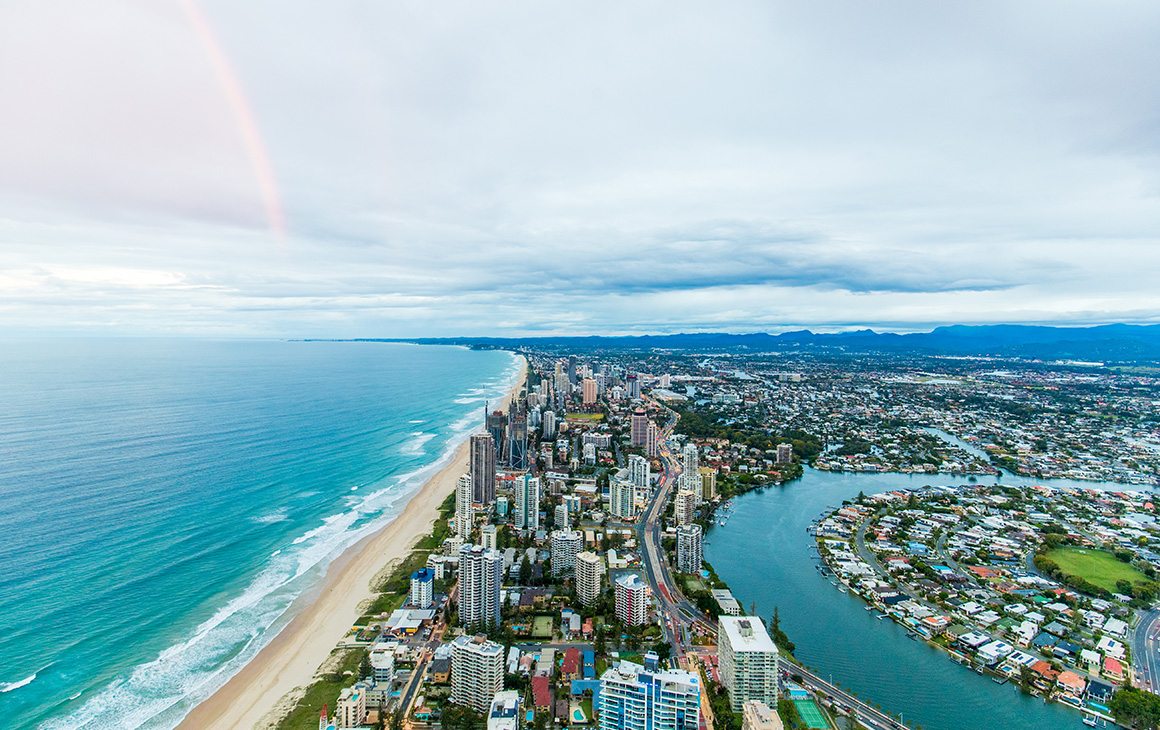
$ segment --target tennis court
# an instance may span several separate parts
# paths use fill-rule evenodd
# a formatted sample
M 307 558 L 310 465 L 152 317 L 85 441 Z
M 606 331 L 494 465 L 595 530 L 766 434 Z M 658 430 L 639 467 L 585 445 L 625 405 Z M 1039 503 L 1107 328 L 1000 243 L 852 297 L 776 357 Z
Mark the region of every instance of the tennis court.
M 808 728 L 819 730 L 829 730 L 830 726 L 826 720 L 820 709 L 813 700 L 794 700 L 794 703 L 798 710 L 804 722 Z

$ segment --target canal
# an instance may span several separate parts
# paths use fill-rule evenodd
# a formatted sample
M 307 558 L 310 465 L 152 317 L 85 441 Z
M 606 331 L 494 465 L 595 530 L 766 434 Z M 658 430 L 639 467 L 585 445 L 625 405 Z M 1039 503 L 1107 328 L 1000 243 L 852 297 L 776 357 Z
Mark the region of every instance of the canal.
M 761 617 L 768 620 L 777 605 L 782 628 L 796 646 L 795 657 L 820 674 L 891 714 L 901 714 L 907 724 L 927 730 L 1040 730 L 1083 727 L 1079 712 L 1023 695 L 1011 684 L 1000 685 L 950 661 L 944 652 L 907 637 L 905 630 L 887 619 L 879 620 L 860 598 L 840 592 L 817 572 L 813 539 L 805 529 L 830 507 L 859 495 L 927 485 L 962 484 L 968 480 L 943 475 L 855 474 L 822 472 L 807 467 L 801 480 L 737 497 L 732 515 L 724 526 L 714 526 L 706 536 L 705 556 L 747 611 L 752 603 Z M 1027 479 L 1005 474 L 998 481 L 1014 486 L 1038 484 L 1106 489 L 1140 489 L 1116 484 Z M 978 477 L 980 482 L 993 482 L 995 477 Z

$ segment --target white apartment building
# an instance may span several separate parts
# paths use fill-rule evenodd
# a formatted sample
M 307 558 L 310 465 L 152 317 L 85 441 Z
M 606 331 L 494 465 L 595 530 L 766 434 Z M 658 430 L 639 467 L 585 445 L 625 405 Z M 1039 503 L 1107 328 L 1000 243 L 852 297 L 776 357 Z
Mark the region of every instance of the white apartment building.
M 718 665 L 721 681 L 729 693 L 733 711 L 741 712 L 745 701 L 758 700 L 776 708 L 779 694 L 779 680 L 778 669 L 779 651 L 770 638 L 759 617 L 737 617 L 724 615 L 719 617 L 718 654 Z
M 550 554 L 551 566 L 553 575 L 563 575 L 574 574 L 576 563 L 576 556 L 582 551 L 584 543 L 583 534 L 579 531 L 567 529 L 554 531 L 551 536 L 550 547 Z
M 600 730 L 696 730 L 699 726 L 699 709 L 701 690 L 698 677 L 690 672 L 679 670 L 664 671 L 648 670 L 633 662 L 623 661 L 616 668 L 607 670 L 601 677 L 600 708 Z
M 500 624 L 500 602 L 504 561 L 501 553 L 493 550 L 486 550 L 480 545 L 465 544 L 459 550 L 459 603 L 458 612 L 461 625 L 468 627 L 474 627 L 480 625 Z
M 483 714 L 489 713 L 494 696 L 503 688 L 503 671 L 504 650 L 502 645 L 489 641 L 483 636 L 460 635 L 452 644 L 452 682 L 451 699 L 458 704 L 465 705 Z
M 696 524 L 681 525 L 677 530 L 677 539 L 676 562 L 679 571 L 695 575 L 700 575 L 702 569 L 703 551 L 703 532 L 701 526 Z
M 639 575 L 632 574 L 624 576 L 617 580 L 615 591 L 615 608 L 618 619 L 625 625 L 642 625 L 648 622 L 648 611 L 651 594 L 648 586 Z
M 601 594 L 602 578 L 604 567 L 602 558 L 594 552 L 585 551 L 576 555 L 575 562 L 575 576 L 577 596 L 581 603 L 586 606 L 591 606 L 597 602 Z

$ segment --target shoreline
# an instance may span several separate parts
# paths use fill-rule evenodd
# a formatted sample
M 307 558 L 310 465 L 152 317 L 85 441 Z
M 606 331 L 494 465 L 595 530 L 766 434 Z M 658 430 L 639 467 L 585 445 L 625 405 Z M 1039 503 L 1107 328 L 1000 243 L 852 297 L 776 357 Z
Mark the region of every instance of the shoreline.
M 391 561 L 405 557 L 419 539 L 428 534 L 439 513 L 438 508 L 448 494 L 453 494 L 458 476 L 467 471 L 470 448 L 469 433 L 457 447 L 450 462 L 427 480 L 410 498 L 401 514 L 379 531 L 364 538 L 344 551 L 328 568 L 326 577 L 318 588 L 304 593 L 295 600 L 306 603 L 282 630 L 249 662 L 220 688 L 193 708 L 177 726 L 178 730 L 248 730 L 257 726 L 272 726 L 280 718 L 273 715 L 286 695 L 313 682 L 316 673 L 361 614 L 358 607 L 375 596 L 370 584 Z M 496 407 L 504 408 L 524 385 L 526 378 L 526 359 L 521 357 L 521 370 L 511 389 Z

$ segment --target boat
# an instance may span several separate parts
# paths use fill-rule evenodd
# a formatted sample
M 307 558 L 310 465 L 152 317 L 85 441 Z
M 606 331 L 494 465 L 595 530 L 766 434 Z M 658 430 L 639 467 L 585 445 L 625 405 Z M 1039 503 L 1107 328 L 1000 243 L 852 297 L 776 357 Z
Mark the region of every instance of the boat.
M 839 586 L 839 591 L 844 594 L 848 593 L 848 589 L 844 586 Z
M 888 614 L 884 613 L 882 613 L 877 615 L 877 618 L 880 620 L 887 618 Z
M 873 610 L 873 606 L 869 605 L 868 605 L 863 608 L 867 611 L 869 611 Z
M 1008 682 L 1008 677 L 993 677 L 992 679 L 995 683 L 1000 685 L 1004 684 Z
M 1096 720 L 1090 716 L 1086 716 L 1082 718 L 1083 725 L 1084 724 L 1091 727 L 1096 727 L 1097 725 Z

